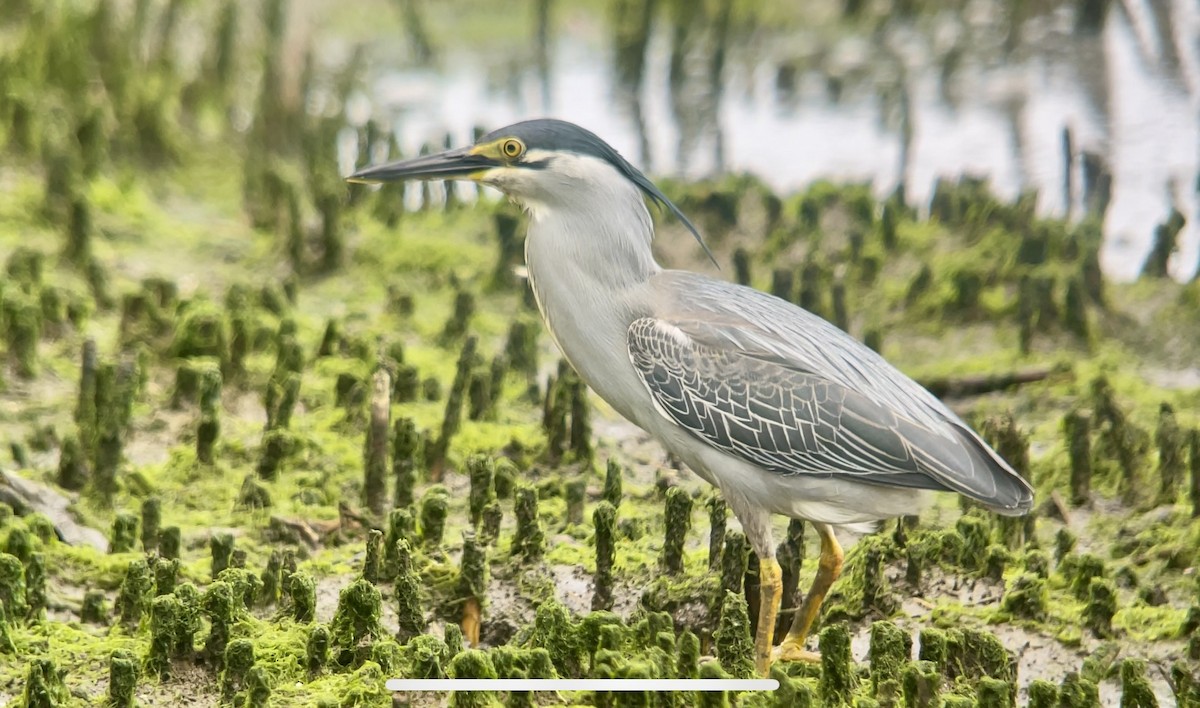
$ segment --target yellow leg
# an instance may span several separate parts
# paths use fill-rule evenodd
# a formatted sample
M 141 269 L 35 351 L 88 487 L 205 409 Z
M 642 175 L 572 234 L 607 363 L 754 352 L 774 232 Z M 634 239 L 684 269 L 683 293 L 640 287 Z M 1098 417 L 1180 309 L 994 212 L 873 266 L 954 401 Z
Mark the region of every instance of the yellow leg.
M 775 656 L 776 660 L 814 662 L 819 661 L 819 654 L 804 649 L 805 644 L 828 590 L 841 573 L 844 554 L 830 526 L 825 524 L 814 524 L 821 538 L 821 551 L 817 575 L 801 607 L 796 615 L 791 628 Z
M 460 625 L 468 647 L 473 648 L 478 648 L 480 638 L 481 616 L 481 609 L 479 601 L 475 598 L 468 598 L 464 605 L 464 609 Z
M 772 658 L 774 628 L 782 595 L 782 570 L 774 557 L 760 560 L 759 573 L 759 581 L 760 597 L 758 619 L 755 641 L 755 662 L 757 673 L 763 677 L 768 676 Z

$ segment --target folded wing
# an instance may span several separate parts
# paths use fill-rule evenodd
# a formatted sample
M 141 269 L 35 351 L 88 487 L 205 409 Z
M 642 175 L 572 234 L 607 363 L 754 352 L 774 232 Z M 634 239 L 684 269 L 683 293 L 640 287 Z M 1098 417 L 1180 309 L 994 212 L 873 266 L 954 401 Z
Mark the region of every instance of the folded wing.
M 940 416 L 926 406 L 910 414 L 893 403 L 903 395 L 873 396 L 823 371 L 829 361 L 808 362 L 779 355 L 779 351 L 755 346 L 738 323 L 645 317 L 630 324 L 627 341 L 631 360 L 662 414 L 708 444 L 776 474 L 841 477 L 872 484 L 959 492 L 1005 513 L 1024 513 L 1032 502 L 1029 485 L 954 416 Z M 770 336 L 755 330 L 755 337 Z

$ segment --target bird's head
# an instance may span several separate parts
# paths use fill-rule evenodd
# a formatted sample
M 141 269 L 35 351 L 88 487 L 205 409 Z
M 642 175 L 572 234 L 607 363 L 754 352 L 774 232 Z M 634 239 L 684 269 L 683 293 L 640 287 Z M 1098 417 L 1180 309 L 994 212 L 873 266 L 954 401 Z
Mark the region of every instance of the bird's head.
M 646 176 L 595 134 L 569 122 L 553 119 L 535 119 L 514 124 L 483 136 L 472 146 L 365 168 L 347 178 L 350 182 L 375 183 L 410 180 L 470 180 L 494 187 L 529 209 L 578 208 L 601 201 L 616 191 L 632 189 L 672 212 L 692 233 L 708 255 L 712 256 L 695 226 Z

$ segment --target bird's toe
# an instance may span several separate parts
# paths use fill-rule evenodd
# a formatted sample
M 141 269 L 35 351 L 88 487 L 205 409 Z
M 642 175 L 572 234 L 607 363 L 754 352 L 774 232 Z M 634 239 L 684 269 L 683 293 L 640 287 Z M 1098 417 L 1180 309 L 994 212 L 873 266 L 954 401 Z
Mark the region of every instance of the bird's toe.
M 801 645 L 787 641 L 785 641 L 773 651 L 772 661 L 790 662 L 819 663 L 821 654 L 804 649 Z

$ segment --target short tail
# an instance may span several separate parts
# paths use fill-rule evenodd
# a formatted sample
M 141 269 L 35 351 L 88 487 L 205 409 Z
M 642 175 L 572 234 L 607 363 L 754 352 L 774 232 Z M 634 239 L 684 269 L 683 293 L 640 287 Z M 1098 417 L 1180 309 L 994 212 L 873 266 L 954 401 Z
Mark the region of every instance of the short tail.
M 1023 516 L 1033 509 L 1034 491 L 1030 483 L 1026 480 L 976 434 L 964 426 L 955 425 L 954 429 L 968 449 L 985 463 L 994 483 L 994 490 L 988 495 L 966 494 L 997 513 L 1007 516 Z
M 862 537 L 876 533 L 882 526 L 883 522 L 879 520 L 873 520 L 871 521 L 850 523 L 846 524 L 839 524 L 835 526 L 836 534 L 839 538 L 839 542 L 846 546 L 852 545 Z

